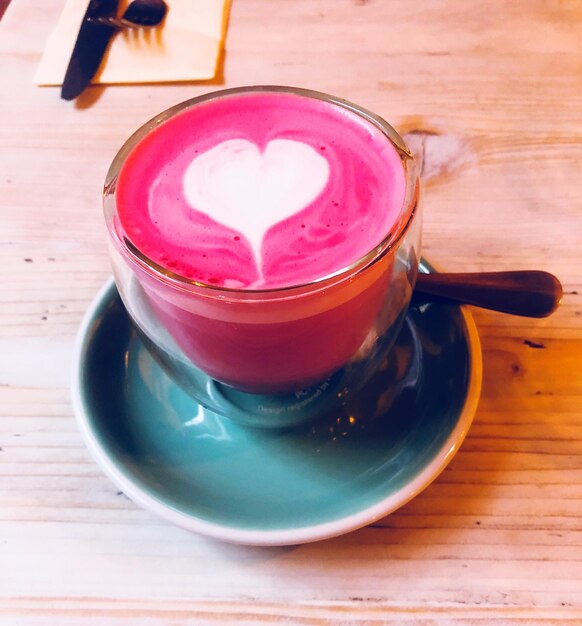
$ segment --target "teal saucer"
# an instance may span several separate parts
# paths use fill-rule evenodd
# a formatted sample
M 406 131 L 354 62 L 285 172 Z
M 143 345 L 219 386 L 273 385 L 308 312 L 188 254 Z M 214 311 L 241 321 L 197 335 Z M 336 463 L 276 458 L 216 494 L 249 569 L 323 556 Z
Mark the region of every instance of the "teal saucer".
M 343 407 L 310 424 L 281 432 L 240 426 L 201 407 L 163 372 L 133 329 L 112 280 L 99 293 L 87 313 L 78 336 L 73 371 L 73 401 L 78 423 L 89 449 L 110 479 L 138 504 L 183 527 L 221 540 L 254 545 L 290 545 L 336 536 L 374 522 L 406 503 L 434 480 L 454 456 L 469 429 L 478 401 L 481 382 L 481 354 L 478 336 L 471 315 L 463 308 L 414 297 L 393 351 L 367 386 Z

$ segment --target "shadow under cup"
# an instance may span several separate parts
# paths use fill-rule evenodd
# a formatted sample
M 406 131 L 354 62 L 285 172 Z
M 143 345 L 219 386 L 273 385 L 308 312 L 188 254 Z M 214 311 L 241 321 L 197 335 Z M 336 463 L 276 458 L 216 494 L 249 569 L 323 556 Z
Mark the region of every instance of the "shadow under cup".
M 293 287 L 263 290 L 228 289 L 202 284 L 176 275 L 145 257 L 120 231 L 116 215 L 115 189 L 118 172 L 131 149 L 163 120 L 202 101 L 246 90 L 278 90 L 274 88 L 243 88 L 223 91 L 186 102 L 163 113 L 140 129 L 123 147 L 112 164 L 106 180 L 104 206 L 110 238 L 110 252 L 116 283 L 125 306 L 145 344 L 174 380 L 206 408 L 242 423 L 257 426 L 289 426 L 312 419 L 361 389 L 386 357 L 398 334 L 411 298 L 418 266 L 420 239 L 419 181 L 411 154 L 395 131 L 379 117 L 356 106 L 323 94 L 301 90 L 286 90 L 332 102 L 362 116 L 383 132 L 399 153 L 406 178 L 405 201 L 395 226 L 379 245 L 351 266 L 314 282 Z

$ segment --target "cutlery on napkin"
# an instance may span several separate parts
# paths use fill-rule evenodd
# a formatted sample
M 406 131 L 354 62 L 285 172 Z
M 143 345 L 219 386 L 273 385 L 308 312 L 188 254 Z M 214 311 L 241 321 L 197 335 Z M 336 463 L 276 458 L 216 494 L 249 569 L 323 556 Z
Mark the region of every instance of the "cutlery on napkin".
M 170 82 L 211 79 L 215 76 L 226 29 L 230 0 L 167 0 L 169 8 L 166 18 L 161 26 L 151 29 L 123 30 L 113 37 L 98 71 L 91 82 L 105 84 Z M 89 5 L 89 0 L 67 0 L 62 13 L 49 38 L 34 79 L 36 85 L 62 85 L 83 19 Z M 120 2 L 119 13 L 123 12 L 128 3 Z

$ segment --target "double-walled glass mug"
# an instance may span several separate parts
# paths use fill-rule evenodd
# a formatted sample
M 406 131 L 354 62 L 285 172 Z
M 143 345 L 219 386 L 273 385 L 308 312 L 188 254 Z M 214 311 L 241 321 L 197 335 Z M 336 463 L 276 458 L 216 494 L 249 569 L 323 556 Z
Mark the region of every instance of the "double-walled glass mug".
M 117 154 L 107 174 L 104 192 L 104 209 L 109 238 L 109 248 L 116 284 L 126 309 L 146 346 L 174 381 L 207 409 L 250 426 L 285 427 L 315 418 L 358 392 L 387 357 L 401 327 L 413 292 L 420 255 L 421 224 L 418 175 L 412 154 L 396 131 L 381 118 L 353 104 L 319 92 L 279 87 L 249 87 L 219 91 L 186 101 L 158 115 L 133 134 Z M 284 92 L 325 101 L 359 116 L 382 133 L 399 154 L 405 181 L 404 200 L 392 228 L 378 237 L 381 241 L 353 264 L 315 280 L 287 287 L 259 289 L 228 288 L 194 280 L 167 269 L 146 256 L 124 230 L 119 219 L 116 198 L 116 185 L 119 172 L 133 148 L 168 119 L 209 101 L 243 93 Z

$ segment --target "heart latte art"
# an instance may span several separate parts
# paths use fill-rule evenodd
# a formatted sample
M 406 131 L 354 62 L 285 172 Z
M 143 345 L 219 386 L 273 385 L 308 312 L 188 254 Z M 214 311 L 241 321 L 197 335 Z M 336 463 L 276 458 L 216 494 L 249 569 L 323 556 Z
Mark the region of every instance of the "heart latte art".
M 243 234 L 253 250 L 257 263 L 261 266 L 261 246 L 263 238 L 271 227 L 301 211 L 313 202 L 326 186 L 329 176 L 328 161 L 309 145 L 294 140 L 276 139 L 270 141 L 262 153 L 257 145 L 245 139 L 231 139 L 221 143 L 195 158 L 187 168 L 184 178 L 184 190 L 186 199 L 193 209 L 200 211 L 218 222 Z
M 304 284 L 348 267 L 379 244 L 393 229 L 404 201 L 405 181 L 400 155 L 380 129 L 348 110 L 329 102 L 290 93 L 254 92 L 210 100 L 184 111 L 160 124 L 135 146 L 124 163 L 117 182 L 116 199 L 118 214 L 117 230 L 148 258 L 165 268 L 188 279 L 223 287 L 262 289 Z

